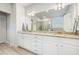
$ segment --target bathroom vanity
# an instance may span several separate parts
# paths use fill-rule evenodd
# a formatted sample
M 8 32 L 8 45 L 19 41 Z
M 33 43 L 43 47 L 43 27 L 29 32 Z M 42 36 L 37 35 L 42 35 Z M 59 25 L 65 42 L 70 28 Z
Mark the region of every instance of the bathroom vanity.
M 19 32 L 18 37 L 18 41 L 17 39 L 18 43 L 18 47 L 19 46 L 32 52 L 36 54 L 45 55 L 67 55 L 65 54 L 69 55 L 70 53 L 70 55 L 79 54 L 79 36 L 77 35 L 70 35 L 70 36 L 66 34 L 63 34 L 63 37 L 62 34 L 59 36 L 56 34 L 56 35 L 54 34 L 50 35 L 52 34 L 42 33 L 26 32 Z

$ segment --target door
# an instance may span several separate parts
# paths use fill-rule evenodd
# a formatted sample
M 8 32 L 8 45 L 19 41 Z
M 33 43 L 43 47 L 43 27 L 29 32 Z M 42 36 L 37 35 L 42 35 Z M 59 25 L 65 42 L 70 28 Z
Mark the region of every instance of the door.
M 7 17 L 6 19 L 6 14 L 2 13 L 0 13 L 0 43 L 4 42 L 6 39 L 6 23 Z

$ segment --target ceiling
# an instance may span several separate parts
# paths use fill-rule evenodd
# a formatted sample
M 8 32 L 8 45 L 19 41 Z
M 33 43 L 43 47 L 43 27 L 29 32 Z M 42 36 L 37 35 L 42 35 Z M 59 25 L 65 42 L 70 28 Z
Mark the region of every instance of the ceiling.
M 16 3 L 25 7 L 26 7 L 32 4 L 33 3 Z

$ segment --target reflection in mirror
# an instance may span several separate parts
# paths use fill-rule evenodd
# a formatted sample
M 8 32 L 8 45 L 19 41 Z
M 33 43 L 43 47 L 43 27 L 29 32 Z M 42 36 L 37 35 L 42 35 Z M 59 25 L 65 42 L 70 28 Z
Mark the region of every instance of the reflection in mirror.
M 30 25 L 28 23 L 27 26 L 28 24 L 27 28 L 29 32 L 29 30 L 28 28 L 31 24 L 31 31 L 57 31 L 62 32 L 63 30 L 63 20 L 64 22 L 63 16 L 57 16 L 50 18 L 48 18 L 44 16 L 41 18 L 39 18 L 35 16 L 30 18 L 32 19 L 31 20 L 30 23 L 31 21 Z
M 63 30 L 64 20 L 64 16 L 55 16 L 57 17 L 53 17 L 51 21 L 51 30 L 54 31 L 62 32 Z
M 27 31 L 31 32 L 29 31 L 34 32 L 75 32 L 73 30 L 74 26 L 73 28 L 74 24 L 74 18 L 76 18 L 76 4 L 63 4 L 59 3 L 61 4 L 48 4 L 46 5 L 45 3 L 45 5 L 44 4 L 35 4 L 35 5 L 31 7 L 27 7 L 30 9 L 25 10 L 30 12 L 25 14 L 27 14 L 26 17 L 26 22 L 25 20 L 26 24 L 22 26 L 23 31 Z M 43 6 L 41 6 L 44 5 L 44 6 L 46 8 L 47 6 L 47 8 L 48 9 L 43 9 L 42 10 Z M 54 7 L 50 8 L 49 7 L 51 7 L 51 5 Z M 37 7 L 40 6 L 39 8 Z M 77 27 L 79 28 L 78 25 Z M 38 6 L 35 6 L 36 5 Z

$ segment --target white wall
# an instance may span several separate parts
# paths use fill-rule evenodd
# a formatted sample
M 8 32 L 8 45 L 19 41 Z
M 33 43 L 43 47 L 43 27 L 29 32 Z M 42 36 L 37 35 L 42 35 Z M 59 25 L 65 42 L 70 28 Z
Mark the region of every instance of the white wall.
M 17 4 L 13 3 L 12 6 L 12 11 L 10 15 L 8 15 L 7 26 L 7 42 L 11 44 L 9 45 L 16 46 L 17 46 L 17 40 L 18 36 L 16 35 L 19 33 L 17 33 L 20 29 L 21 31 L 21 24 L 23 21 L 24 19 L 25 21 L 25 16 L 24 7 L 18 3 Z
M 17 46 L 17 41 L 18 35 L 17 37 L 18 31 L 21 31 L 21 25 L 23 21 L 24 23 L 25 17 L 25 11 L 24 6 L 19 3 L 15 4 L 14 2 L 12 5 L 12 11 L 10 15 L 8 17 L 7 26 L 8 26 L 7 30 L 8 28 L 7 33 L 7 39 L 8 43 L 9 43 L 14 46 Z
M 0 3 L 0 11 L 7 13 L 7 41 L 5 42 L 12 44 L 10 45 L 14 45 L 16 42 L 16 4 L 12 3 L 13 4 L 7 3 Z
M 12 11 L 11 12 L 12 8 L 11 10 L 11 4 L 9 3 L 0 3 L 0 11 L 6 12 L 7 13 L 11 13 Z
M 67 32 L 73 32 L 74 23 L 75 19 L 73 18 L 76 18 L 76 4 L 75 4 L 71 5 L 71 6 L 68 11 L 64 17 L 64 31 Z
M 11 44 L 12 45 L 14 45 L 16 41 L 16 4 L 12 4 L 12 10 L 11 14 L 8 15 L 7 24 L 7 42 Z
M 19 3 L 17 3 L 16 6 L 16 18 L 17 26 L 17 30 L 15 31 L 21 31 L 22 29 L 22 23 L 25 22 L 25 11 L 24 6 Z
M 77 5 L 77 14 L 79 17 L 79 2 Z M 77 29 L 79 32 L 79 22 L 78 25 Z

